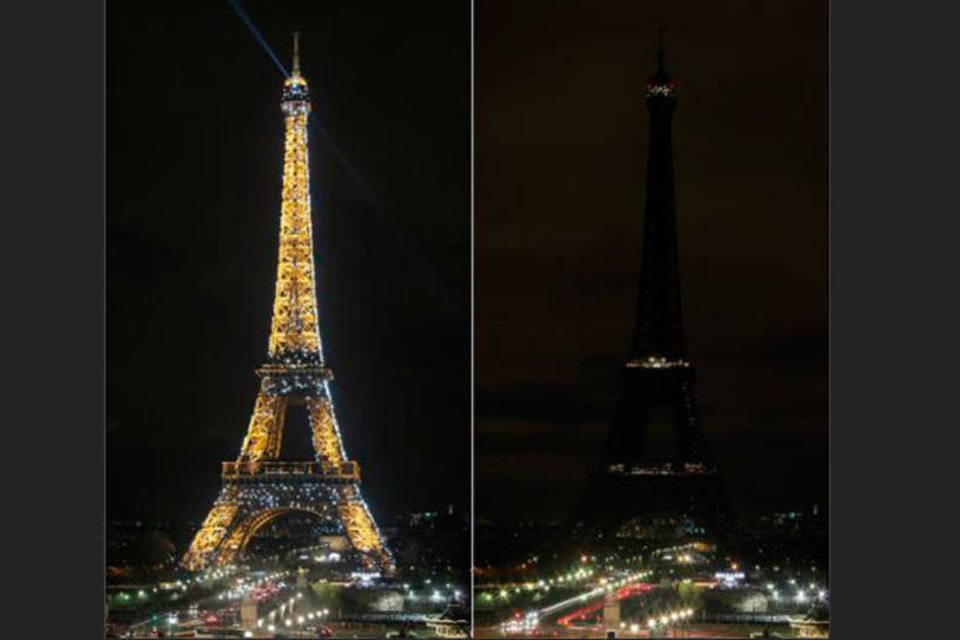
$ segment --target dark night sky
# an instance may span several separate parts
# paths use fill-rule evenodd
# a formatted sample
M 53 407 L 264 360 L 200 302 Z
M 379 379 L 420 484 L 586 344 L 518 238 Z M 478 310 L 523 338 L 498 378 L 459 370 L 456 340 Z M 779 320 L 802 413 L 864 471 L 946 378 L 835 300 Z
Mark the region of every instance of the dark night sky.
M 236 458 L 259 383 L 252 370 L 265 360 L 277 249 L 283 133 L 278 100 L 283 77 L 226 2 L 111 4 L 108 11 L 107 172 L 107 417 L 107 518 L 200 520 L 219 490 L 219 462 Z M 245 8 L 289 67 L 292 28 L 301 29 L 302 70 L 311 87 L 315 112 L 374 195 L 370 199 L 336 160 L 315 125 L 310 140 L 321 328 L 327 362 L 335 372 L 334 396 L 348 454 L 362 464 L 366 500 L 382 522 L 410 509 L 469 504 L 469 13 L 467 3 L 419 0 L 415 2 L 247 2 Z M 310 441 L 305 426 L 288 436 L 294 454 Z
M 827 487 L 827 168 L 827 2 L 792 1 L 642 2 L 484 1 L 477 4 L 477 225 L 476 229 L 477 519 L 563 518 L 579 496 L 585 469 L 597 457 L 620 385 L 618 366 L 627 355 L 636 293 L 648 129 L 642 91 L 654 69 L 657 26 L 666 30 L 668 68 L 679 83 L 679 106 L 674 122 L 675 161 L 686 332 L 690 353 L 699 375 L 696 388 L 708 440 L 721 465 L 733 506 L 740 512 L 786 504 L 824 503 Z

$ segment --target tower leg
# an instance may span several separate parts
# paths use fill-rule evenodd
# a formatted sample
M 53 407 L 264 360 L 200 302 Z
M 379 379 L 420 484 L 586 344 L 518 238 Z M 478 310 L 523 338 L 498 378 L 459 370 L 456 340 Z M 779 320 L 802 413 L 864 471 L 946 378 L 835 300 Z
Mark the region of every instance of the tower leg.
M 312 440 L 315 452 L 319 460 L 338 466 L 342 464 L 345 458 L 338 428 L 334 417 L 332 404 L 328 397 L 322 398 L 308 398 L 306 402 L 312 431 Z
M 365 503 L 356 488 L 352 487 L 350 491 L 345 493 L 345 499 L 337 505 L 342 524 L 353 547 L 358 551 L 373 558 L 386 575 L 392 575 L 395 571 L 395 564 Z
M 282 435 L 288 399 L 282 396 L 260 393 L 257 397 L 254 409 L 238 460 L 240 462 L 256 462 L 262 459 L 278 459 L 280 452 Z
M 206 567 L 216 555 L 223 541 L 233 524 L 237 514 L 238 506 L 234 504 L 216 504 L 211 510 L 196 534 L 181 562 L 184 567 L 192 571 L 198 571 Z

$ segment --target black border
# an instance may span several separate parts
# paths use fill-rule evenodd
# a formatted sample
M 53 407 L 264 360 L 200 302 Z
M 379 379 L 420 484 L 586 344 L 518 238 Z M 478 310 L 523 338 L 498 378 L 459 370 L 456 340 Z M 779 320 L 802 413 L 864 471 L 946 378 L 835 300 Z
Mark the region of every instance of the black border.
M 958 315 L 953 309 L 957 274 L 955 146 L 958 139 L 955 60 L 960 59 L 955 18 L 950 3 L 832 2 L 830 6 L 830 304 L 831 638 L 901 638 L 955 637 L 951 619 L 955 577 L 949 522 L 956 517 L 956 448 L 945 441 L 956 428 L 953 354 Z
M 4 587 L 3 638 L 46 637 L 98 638 L 104 635 L 104 158 L 104 3 L 59 1 L 4 6 L 3 65 L 3 141 L 0 148 L 4 161 L 2 198 L 4 247 L 0 255 L 4 376 L 3 446 L 2 450 Z

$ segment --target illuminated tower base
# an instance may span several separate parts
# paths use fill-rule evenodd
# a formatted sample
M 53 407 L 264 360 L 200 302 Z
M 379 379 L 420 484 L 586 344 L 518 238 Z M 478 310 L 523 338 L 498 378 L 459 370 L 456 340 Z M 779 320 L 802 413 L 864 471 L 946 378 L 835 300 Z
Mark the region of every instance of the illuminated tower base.
M 394 569 L 393 561 L 360 494 L 359 485 L 359 471 L 356 462 L 348 461 L 336 468 L 321 462 L 290 462 L 269 460 L 255 463 L 223 462 L 223 488 L 182 561 L 184 567 L 191 570 L 199 570 L 209 566 L 230 563 L 241 557 L 248 544 L 259 529 L 279 516 L 296 512 L 312 514 L 322 524 L 343 534 L 360 555 L 362 565 L 369 570 L 379 570 L 389 575 Z

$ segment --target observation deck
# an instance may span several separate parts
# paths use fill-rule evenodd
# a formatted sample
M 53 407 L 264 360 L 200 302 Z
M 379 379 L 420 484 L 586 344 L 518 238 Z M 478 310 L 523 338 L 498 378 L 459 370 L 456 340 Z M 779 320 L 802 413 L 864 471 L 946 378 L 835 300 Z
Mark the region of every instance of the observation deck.
M 311 461 L 304 462 L 276 461 L 239 462 L 235 461 L 226 461 L 222 463 L 222 478 L 229 480 L 257 480 L 267 478 L 274 479 L 316 481 L 346 483 L 358 483 L 360 479 L 359 467 L 356 461 L 351 460 L 339 464 Z

